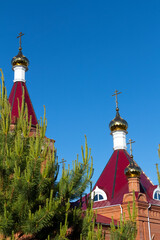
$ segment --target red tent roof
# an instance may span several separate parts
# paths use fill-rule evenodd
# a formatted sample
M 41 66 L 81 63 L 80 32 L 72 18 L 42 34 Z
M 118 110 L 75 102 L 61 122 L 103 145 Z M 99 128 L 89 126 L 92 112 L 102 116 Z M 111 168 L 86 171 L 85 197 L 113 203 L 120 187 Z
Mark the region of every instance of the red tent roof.
M 107 196 L 107 200 L 95 201 L 93 205 L 93 208 L 100 208 L 107 207 L 122 203 L 124 194 L 129 192 L 128 191 L 128 182 L 127 178 L 124 173 L 125 168 L 128 166 L 131 160 L 130 156 L 126 150 L 125 150 L 119 149 L 121 150 L 115 150 L 112 155 L 100 176 L 93 189 L 94 190 L 97 186 L 105 192 Z M 140 178 L 140 192 L 145 193 L 147 198 L 148 202 L 156 205 L 160 205 L 158 200 L 153 199 L 153 192 L 154 190 L 157 186 L 153 184 L 143 171 L 142 172 Z M 82 199 L 82 208 L 86 210 L 86 201 L 84 196 Z
M 102 207 L 102 205 L 111 205 L 118 204 L 122 203 L 123 197 L 124 194 L 128 192 L 128 181 L 124 173 L 125 168 L 128 166 L 131 160 L 130 156 L 126 150 L 119 149 L 121 150 L 115 150 L 112 155 L 95 185 L 94 188 L 97 186 L 104 191 L 107 195 L 107 199 L 108 200 L 104 201 L 95 202 L 94 207 L 98 207 L 99 203 Z M 142 172 L 140 178 L 140 190 L 141 192 L 146 194 L 147 199 L 150 203 L 153 199 L 152 200 L 152 195 L 155 188 L 156 188 L 146 175 L 145 175 L 143 171 Z M 108 204 L 106 203 L 104 202 L 108 202 Z
M 18 101 L 19 99 L 19 104 L 21 108 L 22 101 L 23 87 L 24 89 L 24 95 L 25 103 L 27 104 L 28 110 L 28 116 L 30 120 L 30 115 L 32 118 L 32 126 L 36 126 L 36 125 L 38 122 L 32 105 L 27 88 L 25 83 L 20 81 L 16 81 L 18 82 L 15 82 L 12 88 L 9 98 L 9 102 L 11 105 L 12 123 L 15 123 L 15 119 L 19 117 L 18 110 Z

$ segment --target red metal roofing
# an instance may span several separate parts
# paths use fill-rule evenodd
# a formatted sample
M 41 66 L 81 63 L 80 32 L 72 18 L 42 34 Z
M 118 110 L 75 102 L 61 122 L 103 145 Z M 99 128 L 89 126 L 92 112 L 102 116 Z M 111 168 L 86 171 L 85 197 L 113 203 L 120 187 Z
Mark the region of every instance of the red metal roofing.
M 131 160 L 130 156 L 126 150 L 115 150 L 112 155 L 108 162 L 99 178 L 94 187 L 94 190 L 96 186 L 97 186 L 106 192 L 107 196 L 107 201 L 102 201 L 107 203 L 109 201 L 111 206 L 112 205 L 117 204 L 121 204 L 123 199 L 123 195 L 128 192 L 128 181 L 124 173 L 125 168 L 128 166 Z M 152 200 L 152 195 L 155 188 L 153 184 L 142 171 L 140 178 L 140 182 L 141 192 L 145 193 L 149 202 Z M 95 202 L 93 207 L 99 207 L 96 205 L 102 205 L 102 203 L 100 202 Z
M 38 122 L 32 105 L 26 85 L 24 82 L 16 81 L 18 82 L 15 82 L 12 88 L 9 98 L 9 102 L 11 105 L 12 123 L 15 123 L 15 119 L 19 117 L 18 108 L 18 100 L 19 102 L 20 108 L 22 104 L 22 99 L 23 89 L 24 87 L 24 98 L 26 105 L 27 103 L 28 111 L 28 116 L 30 120 L 30 115 L 32 118 L 32 126 L 36 126 L 36 125 Z
M 128 181 L 124 173 L 125 168 L 128 166 L 131 160 L 130 156 L 126 150 L 117 150 L 113 152 L 113 153 L 99 178 L 94 187 L 93 190 L 98 186 L 101 189 L 107 194 L 107 200 L 94 202 L 93 207 L 94 208 L 100 208 L 107 207 L 122 203 L 124 194 L 129 192 L 128 191 Z M 153 199 L 153 192 L 156 187 L 142 171 L 140 178 L 140 192 L 145 193 L 147 198 L 148 202 L 153 204 L 160 205 L 159 201 Z M 86 209 L 86 201 L 84 196 L 82 199 L 82 209 Z

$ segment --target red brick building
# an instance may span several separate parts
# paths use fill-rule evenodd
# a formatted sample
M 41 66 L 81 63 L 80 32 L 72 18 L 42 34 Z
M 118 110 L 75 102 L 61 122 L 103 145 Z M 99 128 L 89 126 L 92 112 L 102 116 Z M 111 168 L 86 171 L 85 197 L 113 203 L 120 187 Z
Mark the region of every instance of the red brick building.
M 109 229 L 110 224 L 112 216 L 115 221 L 120 221 L 120 215 L 125 213 L 126 220 L 128 216 L 128 212 L 127 207 L 129 201 L 132 207 L 133 197 L 133 189 L 135 192 L 135 198 L 137 210 L 137 227 L 138 229 L 137 240 L 152 240 L 150 239 L 159 240 L 160 238 L 160 190 L 159 186 L 155 186 L 145 174 L 138 166 L 136 162 L 133 159 L 132 152 L 132 148 L 130 144 L 131 154 L 127 153 L 126 138 L 128 125 L 126 121 L 120 117 L 118 106 L 117 102 L 116 117 L 111 121 L 109 125 L 113 139 L 113 148 L 114 150 L 112 155 L 100 176 L 95 185 L 92 192 L 91 197 L 94 201 L 93 207 L 97 214 L 97 222 L 102 224 L 104 229 Z M 109 231 L 107 231 L 106 239 L 110 239 L 109 235 Z M 83 206 L 85 209 L 85 204 Z

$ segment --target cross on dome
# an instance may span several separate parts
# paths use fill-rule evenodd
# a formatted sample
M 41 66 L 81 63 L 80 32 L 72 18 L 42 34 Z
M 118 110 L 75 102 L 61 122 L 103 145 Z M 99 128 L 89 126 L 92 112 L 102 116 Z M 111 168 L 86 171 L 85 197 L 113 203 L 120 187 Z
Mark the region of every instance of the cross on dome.
M 16 56 L 12 58 L 11 65 L 12 63 L 12 68 L 14 71 L 14 69 L 17 65 L 18 67 L 21 66 L 25 69 L 26 72 L 28 70 L 29 60 L 24 56 L 22 52 L 22 48 L 21 43 L 22 43 L 21 38 L 24 34 L 21 32 L 20 31 L 19 36 L 16 37 L 19 38 L 19 52 L 17 56 L 16 54 Z M 24 79 L 21 81 L 25 82 L 24 75 L 25 75 L 21 70 L 22 75 L 21 73 L 22 76 L 20 76 Z M 17 78 L 20 79 L 20 77 Z M 16 81 L 15 78 L 14 81 Z
M 62 165 L 63 171 L 65 167 L 65 162 L 67 162 L 66 159 L 65 161 L 63 157 L 61 161 L 62 162 L 58 162 L 63 164 Z
M 111 135 L 113 136 L 113 148 L 114 150 L 121 149 L 127 149 L 126 140 L 126 136 L 127 132 L 128 124 L 120 115 L 119 113 L 118 102 L 118 95 L 122 93 L 123 92 L 118 92 L 118 90 L 115 90 L 114 95 L 113 93 L 112 97 L 115 96 L 116 104 L 116 115 L 114 119 L 110 122 L 109 127 L 111 131 Z
M 19 38 L 19 50 L 22 50 L 21 43 L 21 38 L 24 34 L 21 32 L 20 31 L 19 36 L 16 37 Z
M 130 156 L 133 157 L 132 152 L 132 143 L 134 143 L 136 142 L 131 139 L 129 139 L 129 143 L 128 141 L 127 145 L 130 145 Z
M 113 96 L 111 97 L 116 96 L 116 110 L 118 111 L 119 110 L 118 105 L 118 99 L 117 95 L 122 93 L 123 92 L 118 92 L 116 89 L 114 93 L 116 94 L 111 95 Z

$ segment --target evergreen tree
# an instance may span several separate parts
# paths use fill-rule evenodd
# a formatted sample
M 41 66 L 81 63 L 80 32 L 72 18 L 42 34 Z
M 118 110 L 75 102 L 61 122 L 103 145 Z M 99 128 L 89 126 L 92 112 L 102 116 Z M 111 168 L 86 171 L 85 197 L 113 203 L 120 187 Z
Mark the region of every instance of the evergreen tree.
M 117 228 L 115 227 L 113 219 L 112 218 L 111 229 L 111 240 L 134 240 L 136 239 L 137 231 L 136 223 L 137 211 L 135 203 L 135 194 L 133 191 L 133 202 L 132 209 L 132 213 L 131 215 L 130 203 L 128 203 L 128 210 L 129 218 L 127 221 L 125 218 L 125 214 L 120 216 L 120 223 L 117 224 Z
M 82 163 L 78 158 L 73 163 L 72 169 L 63 167 L 62 173 L 58 181 L 59 167 L 58 160 L 54 146 L 54 142 L 45 137 L 46 127 L 46 119 L 44 113 L 44 118 L 40 120 L 36 127 L 36 134 L 30 135 L 31 123 L 31 119 L 28 119 L 28 111 L 23 98 L 22 104 L 19 108 L 19 116 L 14 127 L 10 128 L 11 124 L 11 108 L 8 102 L 6 90 L 2 70 L 1 75 L 2 83 L 0 97 L 0 239 L 37 239 L 41 240 L 50 239 L 102 239 L 102 231 L 100 228 L 95 234 L 94 229 L 94 216 L 91 203 L 87 210 L 83 212 L 80 205 L 76 207 L 72 206 L 71 202 L 81 197 L 90 182 L 93 172 L 93 166 L 91 152 L 87 144 L 87 140 L 85 137 L 85 151 L 82 146 Z

